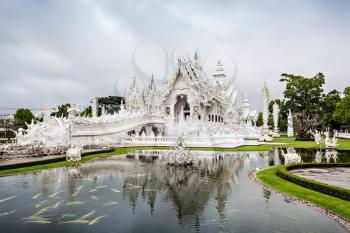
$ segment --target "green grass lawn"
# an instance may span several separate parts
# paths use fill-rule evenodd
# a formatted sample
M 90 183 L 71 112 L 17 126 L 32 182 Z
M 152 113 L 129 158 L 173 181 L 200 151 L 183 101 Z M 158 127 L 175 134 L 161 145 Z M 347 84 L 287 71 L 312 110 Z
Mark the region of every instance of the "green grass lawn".
M 280 138 L 276 138 L 271 142 L 272 144 L 268 145 L 252 146 L 244 146 L 232 149 L 232 151 L 253 151 L 270 150 L 277 147 L 278 148 L 282 148 L 288 146 L 292 146 L 295 148 L 316 149 L 321 148 L 313 141 L 296 141 L 295 138 L 282 137 Z M 346 139 L 338 139 L 338 144 L 337 149 L 340 150 L 350 150 L 350 140 Z M 280 143 L 283 143 L 287 145 L 280 145 Z
M 319 206 L 328 210 L 350 221 L 350 202 L 334 197 L 330 196 L 308 189 L 285 180 L 276 175 L 278 168 L 276 167 L 271 167 L 257 172 L 256 176 L 258 180 L 264 184 L 272 189 L 281 193 L 287 194 L 303 200 L 308 201 Z

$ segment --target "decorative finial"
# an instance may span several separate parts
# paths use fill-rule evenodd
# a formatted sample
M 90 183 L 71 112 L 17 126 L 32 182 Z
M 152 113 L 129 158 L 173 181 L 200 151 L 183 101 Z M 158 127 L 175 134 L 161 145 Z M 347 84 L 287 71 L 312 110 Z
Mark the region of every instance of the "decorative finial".
M 195 50 L 194 56 L 194 60 L 196 61 L 200 60 L 198 58 L 197 50 Z

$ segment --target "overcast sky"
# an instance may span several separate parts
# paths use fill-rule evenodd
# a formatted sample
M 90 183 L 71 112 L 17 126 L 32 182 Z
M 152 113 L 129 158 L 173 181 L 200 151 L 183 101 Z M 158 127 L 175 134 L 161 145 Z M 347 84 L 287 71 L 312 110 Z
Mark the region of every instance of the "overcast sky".
M 137 0 L 117 1 L 59 0 L 55 1 L 23 0 L 0 0 L 0 107 L 19 107 L 40 108 L 45 104 L 58 104 L 72 101 L 85 107 L 93 96 L 124 95 L 124 90 L 135 74 L 141 87 L 154 75 L 157 81 L 173 75 L 174 64 L 178 56 L 192 56 L 195 49 L 199 51 L 205 69 L 208 74 L 212 73 L 216 59 L 222 59 L 228 76 L 234 78 L 236 89 L 242 93 L 247 92 L 253 105 L 260 110 L 260 102 L 261 89 L 265 79 L 269 87 L 272 99 L 281 97 L 284 85 L 278 81 L 281 73 L 290 73 L 310 76 L 322 71 L 326 76 L 325 90 L 337 89 L 342 91 L 345 86 L 350 86 L 349 76 L 350 62 L 350 1 L 302 0 L 280 1 L 230 1 L 226 0 L 218 1 L 143 1 Z M 5 108 L 0 110 L 0 114 L 6 112 Z

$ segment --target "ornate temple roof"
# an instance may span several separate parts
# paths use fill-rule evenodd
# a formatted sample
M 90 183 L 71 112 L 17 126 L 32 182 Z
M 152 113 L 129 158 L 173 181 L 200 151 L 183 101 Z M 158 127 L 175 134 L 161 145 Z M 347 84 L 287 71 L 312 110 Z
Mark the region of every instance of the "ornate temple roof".
M 140 94 L 137 87 L 135 77 L 127 92 L 125 93 L 125 97 L 127 106 L 137 109 L 138 108 L 148 108 L 153 105 L 162 106 L 174 89 L 183 90 L 192 90 L 191 93 L 194 93 L 196 101 L 205 106 L 209 106 L 215 103 L 219 103 L 222 107 L 231 111 L 237 111 L 241 109 L 244 118 L 249 118 L 257 113 L 251 111 L 249 101 L 246 95 L 244 96 L 242 105 L 238 107 L 238 93 L 235 89 L 233 84 L 229 84 L 222 61 L 218 59 L 213 76 L 209 76 L 204 72 L 197 52 L 195 52 L 193 59 L 189 58 L 179 58 L 177 64 L 176 73 L 169 79 L 163 81 L 161 85 L 156 86 L 153 76 L 147 88 Z

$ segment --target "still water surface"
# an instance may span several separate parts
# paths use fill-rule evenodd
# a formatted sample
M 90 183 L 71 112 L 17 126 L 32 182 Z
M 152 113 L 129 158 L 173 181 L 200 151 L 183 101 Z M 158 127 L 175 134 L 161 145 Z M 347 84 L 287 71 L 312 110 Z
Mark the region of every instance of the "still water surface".
M 0 232 L 9 232 L 13 233 L 26 232 L 48 233 L 65 232 L 219 232 L 332 232 L 346 232 L 342 227 L 324 214 L 265 190 L 250 180 L 248 174 L 253 170 L 282 162 L 279 155 L 273 152 L 239 152 L 233 153 L 197 152 L 200 165 L 195 169 L 168 168 L 155 156 L 145 155 L 142 151 L 103 159 L 99 159 L 75 166 L 44 170 L 0 178 Z M 305 154 L 304 160 L 311 160 L 310 155 Z

